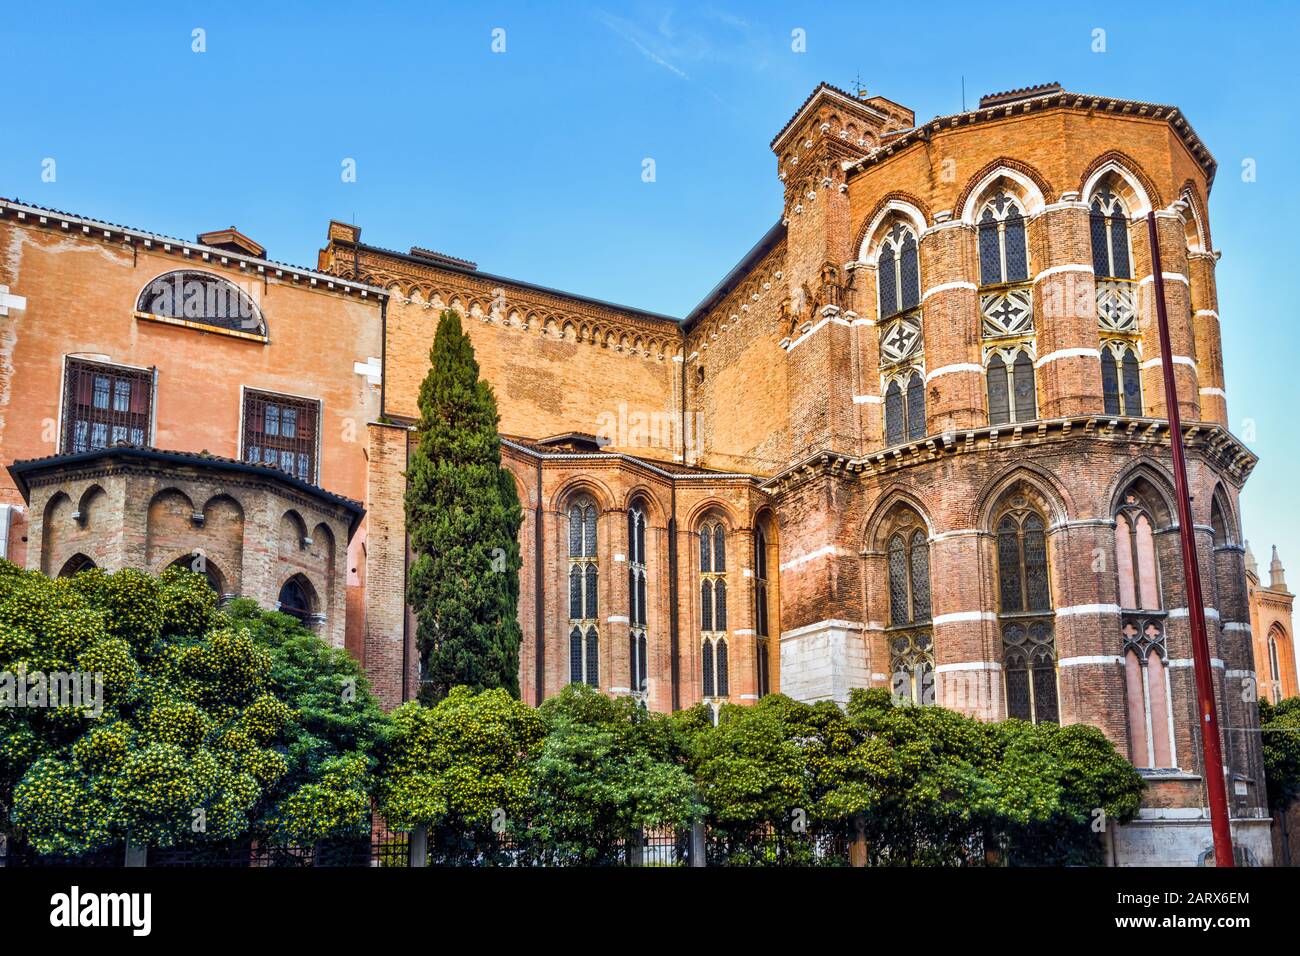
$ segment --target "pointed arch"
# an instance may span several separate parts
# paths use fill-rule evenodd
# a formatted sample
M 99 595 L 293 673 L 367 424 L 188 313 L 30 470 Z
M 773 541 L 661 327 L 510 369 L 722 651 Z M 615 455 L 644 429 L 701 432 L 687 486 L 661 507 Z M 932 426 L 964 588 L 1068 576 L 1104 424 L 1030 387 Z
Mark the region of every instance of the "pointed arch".
M 929 218 L 928 210 L 923 201 L 909 193 L 893 192 L 883 197 L 864 221 L 852 247 L 858 250 L 858 261 L 876 265 L 880 244 L 892 223 L 901 220 L 910 225 L 918 238 L 925 232 Z
M 971 517 L 976 527 L 992 534 L 997 512 L 1004 507 L 1007 500 L 1017 496 L 1025 499 L 1024 507 L 1033 506 L 1042 513 L 1049 528 L 1065 523 L 1073 509 L 1071 498 L 1055 476 L 1037 464 L 1026 462 L 1020 462 L 1008 467 L 987 481 L 977 496 Z
M 1118 150 L 1111 150 L 1099 156 L 1090 163 L 1080 179 L 1078 190 L 1081 199 L 1085 204 L 1090 203 L 1097 186 L 1108 181 L 1116 185 L 1126 204 L 1129 217 L 1133 219 L 1144 217 L 1152 208 L 1163 208 L 1164 203 L 1155 184 L 1139 164 L 1133 158 Z
M 954 205 L 954 209 L 961 209 L 960 221 L 971 226 L 977 226 L 978 211 L 993 192 L 1001 187 L 1017 199 L 1026 218 L 1036 215 L 1047 203 L 1047 197 L 1055 195 L 1051 185 L 1034 167 L 1009 157 L 1001 157 L 988 164 L 967 183 Z

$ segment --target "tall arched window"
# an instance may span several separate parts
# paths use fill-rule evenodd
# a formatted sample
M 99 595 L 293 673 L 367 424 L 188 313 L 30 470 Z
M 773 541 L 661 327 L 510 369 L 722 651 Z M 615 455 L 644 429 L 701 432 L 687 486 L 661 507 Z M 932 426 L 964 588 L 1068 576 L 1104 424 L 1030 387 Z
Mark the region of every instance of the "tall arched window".
M 707 699 L 726 698 L 729 694 L 727 623 L 726 543 L 725 530 L 721 522 L 706 522 L 699 532 L 700 558 L 701 646 L 703 697 Z
M 1028 277 L 1028 265 L 1025 222 L 1022 208 L 1016 199 L 1004 191 L 999 191 L 984 204 L 978 218 L 978 240 L 980 267 L 980 285 L 987 286 L 1026 281 Z
M 1000 619 L 1003 640 L 1005 692 L 1008 716 L 1034 722 L 1059 722 L 1052 604 L 1050 592 L 1044 519 L 1039 513 L 1017 502 L 999 520 L 996 526 Z
M 887 550 L 890 625 L 889 630 L 893 696 L 901 702 L 927 704 L 934 702 L 933 675 L 934 670 L 928 535 L 916 516 L 907 511 L 900 520 L 899 527 L 888 537 Z
M 1281 658 L 1279 649 L 1280 645 L 1284 646 L 1284 636 L 1280 627 L 1275 623 L 1270 629 L 1268 636 L 1269 671 L 1268 680 L 1269 700 L 1275 704 L 1282 699 L 1282 671 L 1280 663 Z
M 1103 343 L 1101 351 L 1101 370 L 1105 413 L 1111 415 L 1141 416 L 1143 412 L 1141 390 L 1139 363 L 1135 347 L 1127 341 L 1110 341 Z
M 636 501 L 628 511 L 629 611 L 629 651 L 631 690 L 634 695 L 645 695 L 648 691 L 648 674 L 647 615 L 648 585 L 646 550 L 646 513 L 642 502 Z
M 994 349 L 989 352 L 986 371 L 989 421 L 991 425 L 1032 421 L 1036 418 L 1036 386 L 1033 359 L 1028 348 L 1020 347 L 1011 349 Z
M 1161 768 L 1176 766 L 1171 695 L 1169 681 L 1162 590 L 1155 541 L 1155 518 L 1135 486 L 1126 494 L 1115 516 L 1115 559 L 1119 596 L 1131 758 L 1135 766 Z
M 915 308 L 920 304 L 920 281 L 917 237 L 912 227 L 898 221 L 889 231 L 881 244 L 878 262 L 879 317 L 883 320 Z
M 885 391 L 884 410 L 886 445 L 893 445 L 926 437 L 924 378 L 920 370 L 913 369 L 890 379 Z
M 600 687 L 599 674 L 598 602 L 597 508 L 590 498 L 580 498 L 571 503 L 568 511 L 569 531 L 569 612 L 570 634 L 570 683 L 587 683 L 596 688 Z
M 769 598 L 767 564 L 767 538 L 764 529 L 760 528 L 755 531 L 754 577 L 757 689 L 759 698 L 769 693 L 770 683 L 769 656 Z
M 1128 216 L 1122 200 L 1108 186 L 1104 186 L 1094 194 L 1090 203 L 1090 228 L 1093 268 L 1096 278 L 1131 279 L 1131 269 L 1129 249 Z

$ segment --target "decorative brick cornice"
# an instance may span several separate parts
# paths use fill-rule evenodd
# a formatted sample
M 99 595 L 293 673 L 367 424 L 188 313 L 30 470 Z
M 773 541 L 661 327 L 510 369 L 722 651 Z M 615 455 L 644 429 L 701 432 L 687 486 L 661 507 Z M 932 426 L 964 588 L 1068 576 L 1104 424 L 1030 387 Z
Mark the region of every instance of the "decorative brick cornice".
M 1060 91 L 976 110 L 938 117 L 889 138 L 878 148 L 852 164 L 851 172 L 860 171 L 882 162 L 942 131 L 1053 109 L 1065 109 L 1162 121 L 1168 124 L 1206 175 L 1207 186 L 1213 182 L 1218 165 L 1178 107 L 1139 101 Z
M 1125 418 L 1097 415 L 954 430 L 860 456 L 827 451 L 817 453 L 765 481 L 761 487 L 772 494 L 781 494 L 817 477 L 875 477 L 956 455 L 986 452 L 1003 448 L 1022 449 L 1074 440 L 1084 440 L 1139 446 L 1169 446 L 1169 424 L 1165 419 Z M 1243 484 L 1259 459 L 1225 428 L 1217 423 L 1193 422 L 1182 426 L 1187 450 L 1198 454 L 1239 486 Z
M 353 277 L 386 289 L 395 288 L 390 295 L 409 303 L 417 292 L 429 308 L 436 297 L 447 307 L 454 298 L 463 300 L 464 318 L 507 325 L 512 314 L 520 315 L 520 331 L 541 332 L 560 337 L 568 330 L 578 341 L 662 361 L 680 352 L 684 338 L 680 323 L 674 318 L 594 300 L 500 276 L 372 247 L 333 240 L 324 258 L 340 276 Z M 494 310 L 495 299 L 504 293 L 506 300 L 505 315 Z

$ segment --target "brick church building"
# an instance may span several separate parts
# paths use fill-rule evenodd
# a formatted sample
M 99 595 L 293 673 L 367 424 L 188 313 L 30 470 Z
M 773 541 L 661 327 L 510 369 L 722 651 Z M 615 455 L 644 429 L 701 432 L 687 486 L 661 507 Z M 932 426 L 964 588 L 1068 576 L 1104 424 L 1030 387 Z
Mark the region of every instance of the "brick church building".
M 1037 87 L 984 97 L 975 110 L 919 123 L 905 106 L 820 84 L 771 142 L 784 201 L 779 219 L 687 317 L 659 315 L 488 273 L 471 262 L 417 246 L 404 253 L 368 243 L 357 225 L 332 221 L 314 270 L 283 264 L 233 227 L 185 241 L 13 201 L 0 201 L 0 451 L 12 482 L 0 489 L 4 554 L 55 575 L 88 566 L 199 567 L 222 594 L 245 594 L 295 614 L 359 657 L 388 705 L 413 697 L 421 681 L 413 621 L 404 601 L 407 552 L 402 502 L 417 395 L 440 311 L 459 310 L 500 404 L 503 457 L 524 502 L 521 687 L 533 703 L 578 680 L 661 711 L 782 694 L 843 702 L 854 687 L 891 687 L 899 698 L 981 716 L 1098 725 L 1149 783 L 1139 820 L 1109 833 L 1116 863 L 1202 863 L 1210 844 L 1161 364 L 1173 363 L 1184 430 L 1236 842 L 1259 863 L 1271 858 L 1255 699 L 1256 666 L 1238 496 L 1257 459 L 1228 429 L 1208 199 L 1217 164 L 1178 108 Z M 1160 352 L 1145 216 L 1156 211 L 1173 353 Z

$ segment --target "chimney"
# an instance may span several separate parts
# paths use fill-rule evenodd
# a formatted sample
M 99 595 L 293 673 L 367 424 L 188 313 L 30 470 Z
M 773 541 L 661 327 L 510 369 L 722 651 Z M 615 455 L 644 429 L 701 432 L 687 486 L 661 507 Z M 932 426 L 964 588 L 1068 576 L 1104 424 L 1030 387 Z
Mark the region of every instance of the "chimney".
M 1286 591 L 1287 587 L 1284 576 L 1284 569 L 1279 558 L 1276 545 L 1272 546 L 1272 556 L 1270 564 L 1270 589 L 1275 590 Z
M 226 229 L 207 232 L 198 235 L 197 242 L 203 245 L 260 259 L 265 257 L 265 248 L 240 232 L 236 227 L 232 226 Z

